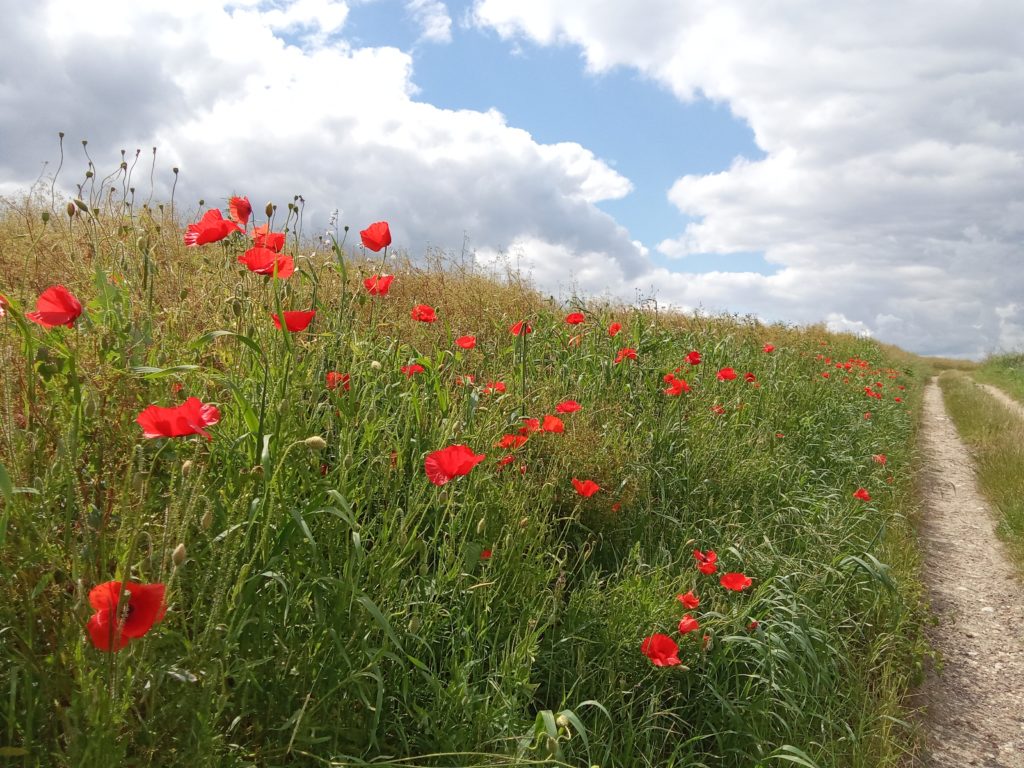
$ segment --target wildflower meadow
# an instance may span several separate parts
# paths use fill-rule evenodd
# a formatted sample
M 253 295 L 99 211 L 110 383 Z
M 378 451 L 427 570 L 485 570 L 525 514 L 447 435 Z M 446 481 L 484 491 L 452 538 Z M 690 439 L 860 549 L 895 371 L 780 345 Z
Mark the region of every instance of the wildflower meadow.
M 921 669 L 923 615 L 913 533 L 913 450 L 921 371 L 914 359 L 866 339 L 727 316 L 687 315 L 597 299 L 544 297 L 515 274 L 407 252 L 392 240 L 387 217 L 327 233 L 303 231 L 302 201 L 260 208 L 238 193 L 188 212 L 104 192 L 93 185 L 67 203 L 39 193 L 3 205 L 0 227 L 0 766 L 743 766 L 896 766 L 915 743 L 905 695 Z

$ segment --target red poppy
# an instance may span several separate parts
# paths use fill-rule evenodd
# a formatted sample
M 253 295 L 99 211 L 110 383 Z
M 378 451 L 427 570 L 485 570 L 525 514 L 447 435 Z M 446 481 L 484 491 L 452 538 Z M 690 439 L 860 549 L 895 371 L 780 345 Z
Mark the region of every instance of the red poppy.
M 497 463 L 499 468 L 503 468 L 505 466 L 512 463 L 516 458 L 512 455 L 508 455 L 500 459 Z
M 621 348 L 619 351 L 614 361 L 615 364 L 619 364 L 626 359 L 637 360 L 637 351 L 633 348 Z
M 309 311 L 287 311 L 283 312 L 285 326 L 289 332 L 300 332 L 306 329 L 312 321 L 316 313 L 314 309 Z M 272 314 L 272 318 L 276 328 L 281 329 L 281 324 L 280 320 L 276 314 Z
M 677 599 L 682 603 L 684 607 L 690 610 L 694 610 L 699 606 L 700 602 L 699 598 L 691 590 L 684 594 L 677 595 Z
M 572 483 L 578 494 L 588 499 L 600 490 L 600 487 L 593 481 L 588 479 L 582 481 L 572 477 Z
M 715 573 L 717 569 L 717 554 L 712 550 L 708 550 L 706 553 L 699 550 L 694 550 L 693 555 L 697 562 L 698 569 L 702 574 L 711 575 Z
M 160 583 L 146 585 L 128 582 L 110 581 L 94 587 L 89 594 L 89 602 L 96 612 L 88 619 L 87 628 L 93 645 L 103 651 L 115 652 L 125 647 L 131 640 L 143 637 L 166 614 L 165 585 Z
M 690 351 L 686 356 L 686 362 L 693 366 L 700 364 L 702 359 L 701 354 L 697 351 Z
M 394 275 L 385 274 L 383 275 L 373 275 L 363 280 L 364 285 L 370 296 L 384 296 L 388 294 Z
M 412 319 L 422 322 L 431 323 L 437 320 L 436 312 L 431 306 L 423 304 L 418 304 L 412 309 L 411 314 Z
M 718 415 L 723 415 L 727 412 L 724 407 L 718 404 L 716 404 L 711 407 L 711 409 L 714 413 Z
M 412 364 L 410 365 L 402 366 L 400 370 L 404 374 L 409 378 L 416 374 L 422 373 L 426 370 L 421 364 Z
M 887 456 L 884 454 L 876 454 L 872 456 L 873 461 L 884 466 L 887 462 Z
M 456 345 L 463 349 L 468 350 L 475 348 L 476 344 L 476 337 L 471 335 L 466 335 L 457 338 L 455 341 Z
M 780 439 L 783 438 L 784 438 L 784 433 L 780 432 L 776 432 L 775 435 L 775 437 Z
M 435 451 L 427 455 L 424 462 L 425 471 L 430 482 L 436 485 L 444 485 L 456 477 L 466 475 L 478 464 L 487 457 L 483 454 L 475 454 L 471 449 L 464 445 L 454 445 Z
M 228 203 L 230 219 L 243 227 L 247 225 L 252 212 L 251 204 L 248 198 L 244 196 L 235 196 L 230 198 Z
M 865 412 L 863 416 L 864 420 L 869 420 L 873 417 L 872 416 L 871 412 Z
M 679 623 L 678 628 L 679 634 L 684 635 L 695 630 L 699 629 L 699 625 L 696 619 L 694 619 L 691 615 L 687 614 L 682 617 Z
M 737 372 L 731 367 L 726 367 L 721 369 L 717 372 L 716 376 L 719 381 L 729 381 L 737 379 Z
M 656 633 L 642 640 L 641 652 L 648 657 L 655 666 L 662 667 L 680 665 L 681 661 L 678 657 L 679 646 L 667 635 L 660 633 Z
M 758 629 L 760 625 L 757 620 L 751 620 L 747 626 L 747 631 L 754 631 Z
M 499 393 L 500 394 L 506 392 L 507 388 L 504 382 L 497 381 L 495 382 L 489 382 L 484 389 L 485 394 Z
M 174 382 L 171 386 L 171 393 L 176 394 L 180 393 L 184 389 L 184 385 L 179 382 Z
M 224 219 L 219 209 L 211 209 L 205 213 L 199 222 L 188 225 L 183 238 L 185 246 L 197 246 L 215 242 L 225 239 L 234 232 L 242 232 L 242 228 L 232 221 Z
M 553 415 L 548 414 L 544 416 L 541 429 L 546 432 L 555 433 L 564 433 L 564 424 L 561 419 Z
M 902 398 L 898 396 L 896 396 L 895 398 L 894 396 L 894 401 L 900 403 L 902 402 Z
M 691 391 L 691 388 L 685 380 L 672 377 L 669 382 L 669 387 L 663 390 L 664 394 L 671 396 L 678 396 L 685 392 L 687 393 Z
M 45 289 L 37 300 L 35 311 L 24 313 L 28 319 L 46 328 L 51 328 L 62 325 L 70 328 L 74 326 L 74 322 L 83 313 L 82 305 L 68 289 L 62 285 L 56 285 Z
M 269 225 L 262 225 L 254 228 L 253 235 L 254 246 L 263 247 L 275 252 L 279 252 L 283 249 L 285 242 L 285 233 L 279 233 L 269 232 Z
M 853 497 L 860 500 L 867 502 L 871 501 L 871 495 L 865 488 L 861 487 L 854 492 Z
M 749 383 L 756 383 L 757 380 L 755 375 L 751 372 L 746 372 L 744 375 L 744 380 Z
M 273 275 L 276 269 L 278 279 L 286 279 L 294 273 L 294 259 L 290 256 L 282 256 L 270 249 L 263 247 L 255 246 L 238 257 L 238 262 L 245 265 L 252 272 L 264 275 Z
M 556 412 L 565 414 L 577 412 L 581 409 L 581 405 L 576 401 L 571 399 L 563 401 L 556 405 Z
M 619 322 L 614 322 L 609 325 L 608 329 L 608 333 L 609 337 L 614 337 L 622 330 L 622 326 Z
M 379 221 L 372 224 L 368 227 L 360 232 L 361 240 L 364 246 L 372 251 L 377 252 L 391 244 L 392 240 L 388 223 L 385 221 Z
M 724 573 L 720 578 L 720 584 L 726 589 L 734 591 L 742 591 L 751 586 L 753 580 L 741 573 L 733 572 Z
M 532 327 L 524 320 L 516 323 L 510 327 L 511 334 L 517 337 L 524 333 L 532 333 Z
M 486 560 L 490 559 L 492 556 L 492 549 L 483 549 L 480 554 L 480 558 Z
M 203 403 L 197 397 L 191 397 L 178 406 L 168 408 L 151 405 L 145 409 L 137 416 L 136 421 L 142 428 L 145 438 L 176 437 L 198 434 L 210 440 L 211 436 L 204 428 L 218 424 L 221 414 L 215 406 Z
M 577 325 L 584 322 L 585 318 L 584 314 L 579 312 L 569 313 L 565 318 L 565 323 L 572 325 Z
M 475 384 L 475 376 L 471 374 L 466 374 L 464 375 L 458 375 L 456 378 L 456 383 L 462 386 L 467 386 Z
M 775 346 L 770 343 L 765 343 L 762 349 L 764 353 L 771 353 L 775 350 Z
M 616 513 L 620 511 L 623 505 L 619 502 L 615 502 L 617 503 L 612 504 L 610 508 L 610 512 Z
M 526 443 L 529 437 L 522 435 L 505 434 L 500 441 L 495 444 L 495 447 L 510 449 L 517 449 Z
M 346 391 L 350 391 L 350 374 L 346 373 L 342 373 L 335 371 L 329 371 L 326 375 L 326 383 L 328 388 L 332 390 L 336 389 L 339 385 Z
M 524 426 L 519 429 L 520 434 L 528 434 L 532 432 L 540 431 L 541 427 L 541 423 L 539 419 L 530 417 L 523 417 Z

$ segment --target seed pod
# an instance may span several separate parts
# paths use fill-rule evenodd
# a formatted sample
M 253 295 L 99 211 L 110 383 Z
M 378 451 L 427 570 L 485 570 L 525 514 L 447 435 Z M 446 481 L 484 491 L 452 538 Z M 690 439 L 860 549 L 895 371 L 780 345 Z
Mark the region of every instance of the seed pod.
M 327 447 L 327 443 L 321 436 L 312 436 L 307 438 L 303 441 L 306 446 L 312 450 L 317 451 L 323 450 Z
M 69 202 L 66 208 L 67 214 L 69 218 L 73 218 L 76 212 L 76 208 L 73 203 Z
M 188 476 L 191 472 L 193 468 L 193 464 L 192 460 L 187 460 L 182 463 L 181 471 L 183 476 Z
M 265 207 L 265 213 L 268 218 L 272 217 L 274 210 L 275 206 L 270 202 L 268 202 Z
M 208 531 L 212 526 L 213 522 L 213 512 L 211 509 L 207 509 L 203 516 L 201 520 L 201 525 L 203 529 Z
M 172 561 L 175 567 L 180 567 L 184 562 L 187 555 L 184 543 L 179 543 L 172 553 Z

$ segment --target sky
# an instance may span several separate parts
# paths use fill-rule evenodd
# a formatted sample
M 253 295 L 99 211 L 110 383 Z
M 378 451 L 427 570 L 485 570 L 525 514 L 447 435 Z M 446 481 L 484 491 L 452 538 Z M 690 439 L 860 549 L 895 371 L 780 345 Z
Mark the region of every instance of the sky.
M 0 0 L 8 32 L 0 53 L 0 195 L 16 195 L 57 170 L 59 130 L 66 133 L 60 182 L 70 189 L 87 168 L 81 138 L 101 173 L 141 148 L 138 194 L 166 198 L 174 167 L 181 168 L 175 193 L 179 206 L 223 205 L 232 194 L 247 194 L 257 207 L 303 195 L 306 231 L 326 229 L 333 211 L 355 231 L 381 219 L 389 220 L 396 245 L 414 257 L 430 249 L 471 253 L 484 268 L 518 267 L 542 290 L 564 300 L 576 295 L 651 300 L 687 311 L 726 312 L 866 334 L 923 354 L 971 357 L 1024 348 L 1024 7 L 1020 0 L 869 0 L 842 4 L 810 0 L 369 0 L 176 0 L 172 3 L 113 0 Z M 152 188 L 148 176 L 153 146 L 158 155 Z

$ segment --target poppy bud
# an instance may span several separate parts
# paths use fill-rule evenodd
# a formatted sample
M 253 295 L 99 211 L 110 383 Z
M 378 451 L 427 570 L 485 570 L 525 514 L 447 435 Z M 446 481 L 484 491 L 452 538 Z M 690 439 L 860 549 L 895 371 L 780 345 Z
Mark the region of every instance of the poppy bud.
M 172 561 L 175 567 L 180 567 L 186 559 L 186 549 L 184 543 L 179 543 L 172 553 Z
M 88 207 L 86 203 L 82 200 L 76 197 L 73 201 L 76 207 L 83 211 L 88 211 Z
M 272 217 L 274 210 L 274 206 L 271 202 L 267 202 L 265 209 L 265 213 L 268 218 Z
M 50 213 L 48 211 L 44 211 L 41 216 L 44 224 L 48 223 L 50 217 Z
M 561 728 L 568 728 L 569 724 L 568 718 L 563 714 L 557 717 L 556 721 L 556 725 Z
M 379 370 L 382 368 L 382 364 L 378 361 L 374 360 L 375 361 L 371 361 L 370 365 L 371 369 L 375 370 Z
M 523 517 L 519 522 L 519 526 L 521 529 L 525 529 L 529 521 L 529 517 Z
M 213 512 L 211 509 L 207 509 L 203 516 L 201 520 L 201 525 L 204 530 L 208 530 L 212 527 L 213 521 Z
M 324 450 L 327 446 L 326 440 L 319 436 L 312 436 L 307 438 L 303 441 L 306 446 L 312 450 L 317 451 Z
M 193 463 L 191 460 L 187 460 L 182 463 L 181 471 L 183 476 L 188 476 L 191 472 L 193 467 Z
M 476 531 L 478 535 L 482 535 L 485 528 L 485 518 L 481 518 L 477 524 Z
M 420 627 L 420 621 L 417 616 L 413 616 L 410 620 L 408 626 L 409 632 L 415 634 Z
M 69 202 L 66 209 L 69 219 L 74 217 L 76 210 L 74 203 Z

